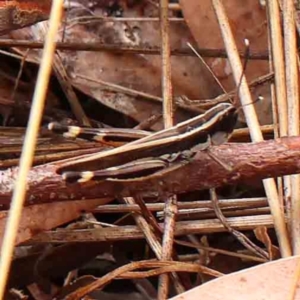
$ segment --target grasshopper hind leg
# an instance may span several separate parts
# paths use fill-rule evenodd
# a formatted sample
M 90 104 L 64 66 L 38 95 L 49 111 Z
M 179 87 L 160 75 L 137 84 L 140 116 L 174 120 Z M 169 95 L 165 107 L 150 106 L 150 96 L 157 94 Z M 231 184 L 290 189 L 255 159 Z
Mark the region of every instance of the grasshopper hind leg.
M 108 179 L 119 179 L 128 180 L 137 179 L 153 175 L 155 173 L 168 167 L 170 163 L 169 162 L 159 158 L 147 158 L 128 163 L 123 165 L 107 168 L 102 170 L 90 171 L 82 171 L 84 172 L 76 171 L 71 171 L 65 172 L 61 175 L 65 181 L 69 183 L 73 183 L 77 182 L 81 183 L 93 180 L 102 181 Z

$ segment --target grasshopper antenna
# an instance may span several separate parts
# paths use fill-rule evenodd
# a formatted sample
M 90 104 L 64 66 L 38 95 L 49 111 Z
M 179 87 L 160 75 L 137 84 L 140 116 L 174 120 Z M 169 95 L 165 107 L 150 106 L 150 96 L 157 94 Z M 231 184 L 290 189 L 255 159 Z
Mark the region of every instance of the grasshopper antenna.
M 239 96 L 239 92 L 242 82 L 243 78 L 245 75 L 245 73 L 249 59 L 250 47 L 250 43 L 248 39 L 244 39 L 245 48 L 244 55 L 244 61 L 242 71 L 237 88 L 236 93 L 234 97 L 233 103 L 236 104 L 238 96 Z
M 187 45 L 194 53 L 199 59 L 201 62 L 206 68 L 215 80 L 216 82 L 224 93 L 226 93 L 226 91 L 220 81 L 216 76 L 210 67 L 205 61 L 202 57 L 192 45 L 188 42 Z
M 239 96 L 239 92 L 242 82 L 243 78 L 245 75 L 246 68 L 249 61 L 250 49 L 250 43 L 248 39 L 246 37 L 244 40 L 245 47 L 244 56 L 245 59 L 244 60 L 242 71 L 237 88 L 237 89 L 233 102 L 235 105 L 237 101 L 237 99 Z M 243 107 L 243 106 L 250 105 L 254 104 L 263 100 L 264 98 L 260 95 L 252 102 L 239 107 L 237 108 L 239 109 Z

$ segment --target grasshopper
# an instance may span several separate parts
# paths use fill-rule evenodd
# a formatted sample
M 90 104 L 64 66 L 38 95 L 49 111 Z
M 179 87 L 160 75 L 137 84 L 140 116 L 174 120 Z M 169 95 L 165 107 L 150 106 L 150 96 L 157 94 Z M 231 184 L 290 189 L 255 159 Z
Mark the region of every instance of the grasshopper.
M 85 155 L 81 156 L 75 161 L 66 163 L 57 170 L 67 182 L 83 182 L 91 180 L 103 180 L 109 178 L 117 179 L 128 178 L 136 178 L 148 176 L 160 170 L 167 168 L 180 161 L 184 160 L 189 161 L 197 151 L 207 149 L 211 145 L 219 145 L 227 141 L 233 131 L 237 121 L 237 110 L 233 104 L 227 103 L 220 103 L 202 114 L 164 130 L 150 134 L 144 131 L 127 131 L 123 129 L 104 130 L 100 129 L 86 129 L 74 126 L 65 127 L 55 123 L 49 123 L 49 129 L 55 131 L 62 133 L 66 136 L 71 137 L 89 137 L 94 140 L 103 141 L 107 143 L 111 141 L 117 142 L 132 141 L 124 145 L 114 149 L 90 155 Z

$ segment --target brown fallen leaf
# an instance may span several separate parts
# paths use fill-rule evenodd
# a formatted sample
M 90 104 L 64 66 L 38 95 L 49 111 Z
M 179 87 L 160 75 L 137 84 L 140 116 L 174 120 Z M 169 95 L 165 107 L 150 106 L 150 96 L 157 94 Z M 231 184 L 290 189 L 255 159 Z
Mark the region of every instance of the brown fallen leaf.
M 89 211 L 98 206 L 108 203 L 112 199 L 108 198 L 102 198 L 102 199 L 74 201 L 68 202 L 62 202 L 43 204 L 30 206 L 24 208 L 19 226 L 18 234 L 16 244 L 21 243 L 31 238 L 35 235 L 44 231 L 54 228 L 71 221 L 79 217 L 83 211 Z M 5 226 L 7 221 L 7 211 L 0 213 L 0 245 L 2 244 L 2 240 Z
M 296 286 L 295 295 L 293 299 L 294 283 L 298 264 L 300 257 L 298 256 L 288 258 L 275 261 L 267 263 L 241 271 L 227 275 L 204 284 L 182 294 L 172 298 L 171 300 L 192 300 L 196 299 L 225 300 L 255 300 L 259 299 L 278 300 L 286 299 L 287 300 L 300 300 L 300 290 L 299 285 Z
M 225 8 L 238 49 L 242 51 L 245 49 L 244 40 L 246 37 L 250 42 L 250 52 L 255 51 L 263 51 L 268 49 L 268 33 L 265 7 L 258 1 L 244 0 L 242 6 L 239 0 L 229 0 L 224 2 Z M 191 32 L 199 47 L 205 47 L 213 49 L 220 49 L 224 48 L 224 44 L 219 26 L 212 5 L 211 0 L 179 0 L 185 20 L 189 27 Z M 232 74 L 228 60 L 221 58 L 210 58 L 205 60 L 227 91 L 229 91 L 235 87 Z M 263 125 L 272 123 L 272 113 L 269 86 L 260 86 L 253 91 L 254 99 L 259 95 L 264 96 L 264 101 L 255 104 L 260 121 Z M 246 73 L 246 77 L 249 82 L 269 72 L 269 68 L 268 61 L 251 60 L 247 62 Z
M 103 104 L 130 117 L 139 122 L 143 121 L 153 115 L 161 114 L 161 103 L 115 91 L 112 87 L 108 87 L 102 84 L 83 79 L 82 76 L 95 80 L 99 80 L 149 94 L 156 97 L 161 97 L 161 59 L 159 55 L 134 54 L 123 53 L 118 54 L 107 51 L 72 51 L 60 51 L 60 57 L 74 87 Z M 70 8 L 68 12 L 68 22 L 62 31 L 66 42 L 78 43 L 98 43 L 109 46 L 120 47 L 138 47 L 146 50 L 153 47 L 160 47 L 160 34 L 158 18 L 158 10 L 146 9 L 139 11 L 136 6 L 132 6 L 122 13 L 124 18 L 128 17 L 132 19 L 129 23 L 119 20 L 105 20 L 103 12 L 99 9 L 93 8 L 78 12 L 78 7 Z M 175 96 L 185 95 L 189 98 L 195 98 L 199 99 L 214 98 L 222 92 L 205 65 L 197 57 L 189 56 L 172 56 L 172 83 Z M 170 22 L 171 49 L 188 49 L 187 42 L 193 42 L 193 39 L 183 19 L 181 22 Z M 36 29 L 26 28 L 9 34 L 14 39 L 42 40 L 44 35 L 35 37 Z M 40 50 L 31 50 L 26 59 L 40 62 Z M 176 112 L 178 122 L 185 119 L 191 115 L 179 109 Z M 134 17 L 139 18 L 156 17 L 156 20 L 147 21 L 133 20 Z M 84 23 L 80 23 L 80 17 L 89 18 L 99 18 L 90 21 L 87 19 Z M 25 54 L 27 49 L 18 49 L 19 53 Z M 155 129 L 162 128 L 161 124 Z M 147 5 L 152 9 L 152 4 Z
M 257 239 L 262 242 L 265 246 L 269 254 L 270 260 L 278 259 L 280 256 L 280 252 L 278 248 L 272 244 L 272 242 L 268 234 L 267 228 L 264 226 L 260 226 L 256 228 L 255 227 L 254 233 Z
M 268 34 L 266 20 L 266 12 L 264 7 L 257 1 L 245 0 L 241 6 L 239 0 L 229 0 L 224 3 L 231 27 L 237 46 L 240 50 L 244 50 L 244 39 L 247 38 L 250 42 L 250 50 L 257 51 L 267 50 L 267 38 Z M 196 1 L 198 0 L 180 0 L 180 4 L 186 21 L 199 47 L 203 46 L 214 49 L 220 49 L 224 48 L 224 44 L 212 4 L 210 0 Z M 226 59 L 216 58 L 205 59 L 222 83 L 228 90 L 234 87 L 230 68 Z M 269 72 L 267 61 L 252 61 L 247 64 L 246 74 L 249 81 L 253 80 L 257 77 Z

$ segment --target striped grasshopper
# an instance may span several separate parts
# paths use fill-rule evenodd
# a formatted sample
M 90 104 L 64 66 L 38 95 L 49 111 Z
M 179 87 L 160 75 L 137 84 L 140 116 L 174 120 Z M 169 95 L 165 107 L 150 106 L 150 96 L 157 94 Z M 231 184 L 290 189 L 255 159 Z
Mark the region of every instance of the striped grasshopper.
M 211 145 L 219 145 L 227 141 L 233 131 L 237 121 L 237 110 L 233 104 L 227 103 L 220 103 L 202 114 L 169 128 L 151 134 L 144 131 L 131 131 L 124 129 L 86 129 L 74 126 L 62 126 L 56 123 L 49 123 L 49 129 L 58 132 L 70 137 L 90 137 L 94 140 L 98 141 L 107 142 L 111 141 L 118 142 L 130 141 L 129 143 L 111 150 L 105 151 L 95 154 L 84 155 L 79 157 L 74 161 L 63 164 L 58 171 L 67 182 L 83 182 L 91 180 L 103 180 L 107 179 L 124 180 L 139 178 L 149 176 L 183 162 L 189 162 L 198 150 L 207 150 Z

